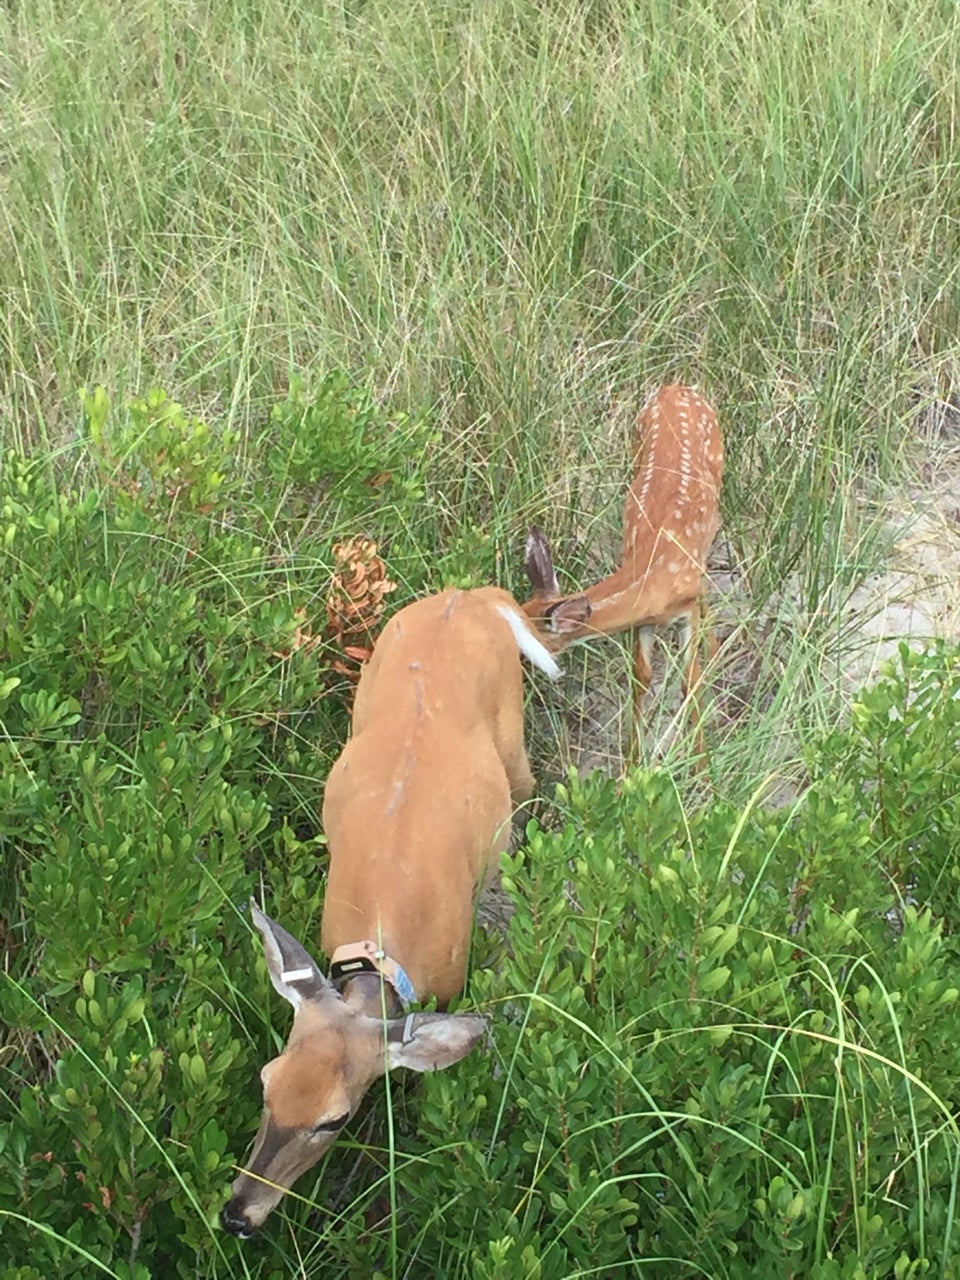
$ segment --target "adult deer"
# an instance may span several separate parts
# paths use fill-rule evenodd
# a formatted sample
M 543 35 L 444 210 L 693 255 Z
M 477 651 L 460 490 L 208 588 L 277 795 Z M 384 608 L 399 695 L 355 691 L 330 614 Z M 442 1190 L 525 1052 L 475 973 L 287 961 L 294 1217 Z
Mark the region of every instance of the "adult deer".
M 697 751 L 704 754 L 695 693 L 701 674 L 698 649 L 702 607 L 702 582 L 708 553 L 719 524 L 718 503 L 724 463 L 723 445 L 714 409 L 694 390 L 680 385 L 661 387 L 647 401 L 640 412 L 633 478 L 624 506 L 623 554 L 620 568 L 577 595 L 561 596 L 549 547 L 540 529 L 532 528 L 528 537 L 525 566 L 534 594 L 522 607 L 529 617 L 538 621 L 545 642 L 554 653 L 579 639 L 637 628 L 634 650 L 634 724 L 639 725 L 642 700 L 650 684 L 655 627 L 682 620 L 681 646 L 686 660 L 683 686 L 697 734 Z M 717 643 L 707 628 L 708 649 L 712 657 Z
M 469 591 L 447 591 L 408 605 L 388 621 L 359 680 L 352 720 L 352 736 L 329 773 L 322 817 L 330 854 L 320 942 L 333 961 L 329 980 L 303 945 L 253 905 L 253 920 L 262 935 L 271 984 L 294 1008 L 294 1025 L 283 1053 L 263 1067 L 264 1109 L 248 1165 L 235 1181 L 221 1220 L 226 1230 L 243 1237 L 253 1233 L 299 1176 L 319 1160 L 354 1113 L 371 1084 L 388 1069 L 403 1066 L 421 1072 L 446 1067 L 461 1059 L 483 1036 L 487 1025 L 480 1016 L 404 1012 L 409 1002 L 435 997 L 442 1008 L 464 985 L 476 896 L 508 844 L 513 808 L 531 794 L 534 784 L 524 747 L 521 654 L 553 678 L 560 670 L 511 596 L 493 587 Z

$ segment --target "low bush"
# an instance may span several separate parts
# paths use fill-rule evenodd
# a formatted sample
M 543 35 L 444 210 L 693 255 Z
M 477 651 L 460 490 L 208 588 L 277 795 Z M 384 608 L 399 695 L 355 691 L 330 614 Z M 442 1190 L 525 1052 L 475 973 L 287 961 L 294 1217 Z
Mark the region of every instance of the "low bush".
M 436 1273 L 528 1278 L 603 1275 L 870 1277 L 956 1274 L 955 1206 L 960 1168 L 952 1045 L 960 1033 L 955 942 L 931 907 L 905 903 L 884 856 L 889 850 L 857 785 L 835 780 L 851 761 L 829 756 L 835 741 L 818 761 L 826 774 L 791 811 L 736 813 L 719 802 L 686 814 L 666 773 L 638 773 L 620 785 L 596 776 L 559 789 L 565 822 L 558 834 L 531 829 L 524 849 L 507 863 L 504 879 L 516 906 L 500 966 L 475 975 L 471 995 L 495 1011 L 496 1069 L 475 1055 L 453 1077 L 430 1078 L 421 1108 L 419 1162 L 400 1173 L 416 1203 L 442 1204 L 442 1236 L 462 1243 L 463 1267 L 443 1266 Z M 920 805 L 937 803 L 941 785 L 960 789 L 955 751 L 931 786 L 921 767 L 905 766 L 899 783 Z M 904 688 L 902 670 L 857 705 L 857 730 L 864 748 L 877 730 L 874 711 Z M 926 658 L 924 691 L 956 685 L 955 657 Z M 422 1258 L 431 1256 L 438 1227 L 421 1216 L 413 1224 Z M 937 850 L 940 832 L 930 830 L 930 852 Z
M 330 579 L 331 544 L 341 530 L 376 525 L 395 488 L 417 494 L 416 465 L 398 462 L 384 416 L 340 379 L 329 379 L 312 400 L 299 387 L 270 420 L 282 444 L 287 420 L 327 414 L 341 427 L 355 417 L 377 485 L 355 475 L 337 486 L 337 521 L 325 521 L 322 535 L 303 521 L 303 488 L 314 478 L 294 469 L 271 507 L 243 487 L 235 434 L 213 431 L 159 391 L 113 411 L 102 389 L 85 396 L 83 428 L 71 480 L 48 460 L 8 457 L 0 470 L 0 526 L 6 566 L 0 585 L 0 850 L 7 873 L 0 888 L 0 938 L 4 947 L 4 1095 L 13 1120 L 0 1129 L 0 1195 L 9 1259 L 43 1261 L 45 1274 L 88 1275 L 96 1257 L 117 1276 L 203 1273 L 201 1256 L 220 1243 L 209 1227 L 258 1108 L 250 1035 L 243 1029 L 251 956 L 238 907 L 263 880 L 288 915 L 296 902 L 306 922 L 318 916 L 322 851 L 316 836 L 322 778 L 346 731 L 346 687 L 330 671 L 323 592 Z
M 322 778 L 346 731 L 346 699 L 331 678 L 322 602 L 334 536 L 394 528 L 407 591 L 470 577 L 477 563 L 465 542 L 431 564 L 426 539 L 444 514 L 430 492 L 429 452 L 404 465 L 385 416 L 338 378 L 311 394 L 296 388 L 271 421 L 280 452 L 271 500 L 243 484 L 231 462 L 242 442 L 209 429 L 159 393 L 112 411 L 103 392 L 89 395 L 72 480 L 46 460 L 7 459 L 0 474 L 0 529 L 7 569 L 0 584 L 0 934 L 4 952 L 0 1195 L 6 1280 L 48 1276 L 460 1276 L 539 1280 L 588 1275 L 865 1277 L 956 1276 L 956 1198 L 960 1163 L 952 1049 L 960 1038 L 956 961 L 960 773 L 957 648 L 909 652 L 856 701 L 848 728 L 808 747 L 809 790 L 786 810 L 736 809 L 716 798 L 692 810 L 666 770 L 568 779 L 503 871 L 512 911 L 505 933 L 481 933 L 467 999 L 491 1014 L 491 1047 L 424 1081 L 394 1080 L 254 1240 L 240 1243 L 220 1233 L 216 1216 L 257 1123 L 260 1069 L 287 1029 L 240 907 L 253 890 L 304 940 L 316 939 L 325 858 L 317 821 Z M 328 416 L 355 455 L 371 458 L 321 486 L 328 457 L 300 439 Z

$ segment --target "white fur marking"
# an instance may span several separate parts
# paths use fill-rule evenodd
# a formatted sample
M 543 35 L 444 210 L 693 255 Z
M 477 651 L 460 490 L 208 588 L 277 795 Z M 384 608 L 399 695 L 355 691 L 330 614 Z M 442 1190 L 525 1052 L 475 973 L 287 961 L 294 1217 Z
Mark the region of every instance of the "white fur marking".
M 531 632 L 527 624 L 518 612 L 506 605 L 499 604 L 495 607 L 509 625 L 520 650 L 532 664 L 553 679 L 557 679 L 561 674 L 561 669 L 547 649 Z

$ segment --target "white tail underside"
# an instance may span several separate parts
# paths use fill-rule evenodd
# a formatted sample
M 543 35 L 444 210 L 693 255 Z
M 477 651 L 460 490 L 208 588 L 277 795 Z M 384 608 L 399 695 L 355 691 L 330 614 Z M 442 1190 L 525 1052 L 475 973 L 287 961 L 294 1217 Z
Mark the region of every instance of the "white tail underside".
M 497 610 L 509 625 L 520 650 L 533 665 L 555 680 L 561 676 L 561 669 L 548 650 L 535 636 L 530 629 L 530 625 L 525 616 L 505 605 L 496 605 Z

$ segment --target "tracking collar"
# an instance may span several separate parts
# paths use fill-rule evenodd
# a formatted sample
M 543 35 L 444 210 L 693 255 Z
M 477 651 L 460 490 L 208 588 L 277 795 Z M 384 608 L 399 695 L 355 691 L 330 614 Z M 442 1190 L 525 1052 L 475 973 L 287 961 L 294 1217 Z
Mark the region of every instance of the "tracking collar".
M 376 973 L 394 989 L 405 1010 L 417 999 L 415 988 L 402 966 L 386 954 L 384 950 L 374 941 L 366 940 L 337 947 L 331 958 L 330 979 L 334 984 L 339 984 L 360 973 Z

